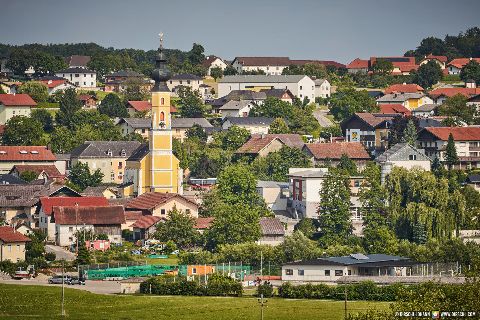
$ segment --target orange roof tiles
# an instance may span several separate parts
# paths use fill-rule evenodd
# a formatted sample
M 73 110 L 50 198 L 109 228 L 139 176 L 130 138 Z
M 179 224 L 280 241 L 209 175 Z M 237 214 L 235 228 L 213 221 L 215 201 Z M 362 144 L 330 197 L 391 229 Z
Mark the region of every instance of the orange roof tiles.
M 35 106 L 38 104 L 27 94 L 0 94 L 0 104 L 1 104 L 8 107 L 11 106 Z
M 471 58 L 473 59 L 467 58 L 457 58 L 459 59 L 454 59 L 448 63 L 448 66 L 453 66 L 459 69 L 461 69 L 472 60 L 476 61 L 476 62 L 480 63 L 480 58 Z
M 0 241 L 1 241 L 5 243 L 24 242 L 28 242 L 32 240 L 19 232 L 14 230 L 14 228 L 7 226 L 0 226 Z
M 439 139 L 443 141 L 447 141 L 449 137 L 450 133 L 451 133 L 455 141 L 480 141 L 480 127 L 426 127 L 424 130 L 428 131 Z
M 214 217 L 200 217 L 196 219 L 196 223 L 194 227 L 196 229 L 206 229 L 210 228 L 214 220 Z
M 51 215 L 53 212 L 53 207 L 67 206 L 68 207 L 74 207 L 77 203 L 79 207 L 90 206 L 109 206 L 108 200 L 104 197 L 40 197 L 40 203 L 43 211 L 47 215 Z
M 458 94 L 460 94 L 464 96 L 469 97 L 479 94 L 480 94 L 480 88 L 464 88 L 457 87 L 459 88 L 438 88 L 431 91 L 429 93 L 430 96 L 437 97 L 443 95 L 448 97 L 452 97 Z
M 385 114 L 392 114 L 397 113 L 409 116 L 410 114 L 411 116 L 411 111 L 407 108 L 405 107 L 401 104 L 381 104 L 379 105 L 380 111 L 380 113 Z
M 64 176 L 65 175 L 61 174 L 55 165 L 16 165 L 11 169 L 16 169 L 16 171 L 20 174 L 24 172 L 29 171 L 36 173 L 38 175 L 43 172 L 45 172 L 49 178 L 63 178 Z
M 85 224 L 94 225 L 103 225 L 122 224 L 126 222 L 123 206 L 86 206 L 80 207 L 72 206 L 68 207 L 62 206 L 57 207 L 53 207 L 53 215 L 56 224 L 65 225 Z
M 175 198 L 180 198 L 185 200 L 196 205 L 196 203 L 189 199 L 176 193 L 169 193 L 151 192 L 147 192 L 127 202 L 126 208 L 142 210 L 151 210 L 168 201 Z
M 47 147 L 43 146 L 0 146 L 0 161 L 56 161 L 56 157 Z
M 384 92 L 385 94 L 398 93 L 413 93 L 422 92 L 424 89 L 420 86 L 416 84 L 395 84 L 386 88 Z
M 147 229 L 151 227 L 160 221 L 163 218 L 156 216 L 147 215 L 140 217 L 135 223 L 130 226 L 134 228 Z
M 369 61 L 367 60 L 363 60 L 359 58 L 356 58 L 345 67 L 348 69 L 368 69 L 369 65 Z

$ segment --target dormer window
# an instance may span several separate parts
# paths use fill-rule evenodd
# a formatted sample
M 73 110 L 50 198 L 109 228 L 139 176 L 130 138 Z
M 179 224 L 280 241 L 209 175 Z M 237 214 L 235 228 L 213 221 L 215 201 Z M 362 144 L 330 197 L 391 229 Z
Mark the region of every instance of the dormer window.
M 108 149 L 107 154 L 108 156 L 112 156 L 113 154 L 111 149 Z
M 28 151 L 24 150 L 19 151 L 20 154 L 28 154 Z
M 121 150 L 121 155 L 122 157 L 126 157 L 126 150 L 124 149 Z

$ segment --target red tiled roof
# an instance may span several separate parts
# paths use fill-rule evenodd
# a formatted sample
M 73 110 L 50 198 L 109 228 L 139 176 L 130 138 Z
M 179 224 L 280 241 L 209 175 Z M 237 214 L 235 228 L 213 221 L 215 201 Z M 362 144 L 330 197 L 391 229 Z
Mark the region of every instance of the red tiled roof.
M 196 223 L 194 227 L 196 229 L 209 229 L 214 220 L 214 217 L 200 217 L 196 219 Z
M 103 197 L 41 197 L 40 202 L 42 209 L 46 215 L 51 215 L 53 212 L 53 207 L 61 207 L 59 206 L 74 207 L 77 202 L 79 207 L 90 206 L 109 206 L 108 200 Z
M 460 94 L 468 98 L 475 95 L 480 94 L 480 88 L 466 88 L 462 87 L 464 88 L 438 88 L 433 90 L 429 92 L 429 95 L 433 97 L 437 97 L 443 95 L 448 97 L 452 97 L 458 94 Z
M 423 129 L 428 131 L 439 139 L 443 141 L 447 141 L 449 137 L 450 133 L 451 133 L 455 141 L 480 141 L 480 127 L 427 127 Z
M 140 217 L 136 222 L 131 225 L 131 227 L 135 228 L 146 229 L 151 227 L 163 219 L 161 217 L 149 215 L 145 215 L 145 216 Z
M 367 60 L 363 60 L 359 58 L 356 58 L 356 59 L 349 63 L 346 67 L 348 69 L 368 69 L 369 65 L 369 61 Z
M 27 94 L 0 94 L 0 104 L 2 104 L 5 106 L 35 106 L 38 104 Z
M 283 235 L 285 234 L 285 230 L 284 226 L 278 218 L 272 218 L 264 217 L 260 219 L 260 225 L 261 231 L 263 236 L 270 235 Z
M 91 95 L 83 94 L 84 95 L 79 95 L 78 98 L 80 101 L 86 101 L 90 99 L 98 100 L 97 99 L 95 96 Z
M 206 57 L 205 58 L 202 62 L 202 65 L 207 68 L 209 68 L 213 62 L 217 59 L 224 61 L 222 59 L 214 55 L 211 55 Z
M 56 161 L 56 158 L 53 153 L 44 146 L 0 146 L 0 161 Z
M 147 192 L 127 202 L 126 208 L 142 210 L 152 210 L 162 204 L 166 203 L 172 199 L 177 198 L 183 199 L 193 204 L 197 205 L 196 203 L 189 199 L 176 193 Z
M 416 84 L 395 84 L 386 88 L 384 92 L 385 94 L 398 93 L 413 93 L 422 92 L 424 89 L 420 86 Z
M 256 154 L 272 142 L 273 140 L 278 139 L 286 145 L 290 147 L 301 148 L 304 144 L 304 143 L 300 135 L 296 134 L 270 134 L 260 135 L 256 134 L 252 135 L 250 139 L 235 152 L 240 153 L 245 153 Z
M 393 114 L 398 113 L 403 115 L 407 115 L 407 116 L 411 115 L 411 111 L 407 108 L 405 107 L 401 104 L 381 104 L 379 105 L 380 111 L 380 113 L 385 114 Z
M 23 242 L 27 242 L 31 241 L 30 238 L 26 237 L 26 236 L 19 232 L 14 230 L 12 227 L 6 226 L 0 226 L 0 241 L 6 243 Z
M 63 84 L 67 82 L 67 80 L 65 79 L 60 79 L 56 80 L 40 80 L 38 81 L 44 84 L 50 89 L 54 88 Z
M 92 225 L 116 225 L 125 223 L 125 215 L 123 206 L 87 206 L 81 207 L 71 206 L 67 207 L 65 206 L 55 206 L 53 209 L 53 216 L 56 224 L 65 225 L 85 224 Z
M 336 143 L 325 143 L 305 144 L 305 148 L 307 148 L 314 157 L 316 159 L 340 159 L 344 153 L 351 159 L 369 160 L 370 156 L 363 145 L 359 142 L 338 142 Z
M 385 121 L 390 120 L 394 117 L 392 116 L 380 114 L 364 113 L 355 113 L 355 117 L 356 116 L 361 119 L 366 123 L 373 127 L 375 127 Z
M 472 60 L 476 61 L 476 62 L 480 63 L 480 58 L 471 58 L 473 59 L 467 58 L 457 58 L 459 59 L 454 59 L 448 63 L 448 66 L 453 66 L 459 69 L 461 69 Z
M 289 66 L 290 62 L 290 61 L 289 57 L 236 57 L 234 61 L 236 60 L 237 61 L 244 66 Z
M 408 72 L 416 70 L 419 68 L 419 65 L 413 64 L 409 64 L 393 63 L 393 66 L 399 68 L 401 72 Z
M 36 173 L 38 175 L 42 173 L 43 172 L 45 172 L 49 178 L 63 178 L 64 176 L 59 171 L 55 165 L 15 165 L 11 170 L 16 171 L 20 174 L 24 172 L 29 171 Z
M 139 112 L 150 111 L 152 107 L 151 102 L 147 101 L 128 101 L 128 104 L 134 109 Z M 178 111 L 177 110 L 174 106 L 170 106 L 170 111 L 171 113 L 175 113 Z
M 427 57 L 426 55 L 426 59 L 435 59 L 441 62 L 442 62 L 446 63 L 448 59 L 446 56 L 438 56 L 430 54 Z
M 135 221 L 142 217 L 143 216 L 143 212 L 141 211 L 125 211 L 125 217 L 127 221 Z

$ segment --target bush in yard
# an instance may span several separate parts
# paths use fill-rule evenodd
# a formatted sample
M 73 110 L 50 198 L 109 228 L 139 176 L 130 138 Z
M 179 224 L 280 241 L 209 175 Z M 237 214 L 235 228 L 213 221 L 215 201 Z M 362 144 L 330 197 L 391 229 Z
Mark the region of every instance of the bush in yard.
M 257 290 L 256 295 L 259 297 L 263 294 L 264 299 L 265 298 L 269 298 L 273 296 L 273 285 L 268 281 L 264 281 L 264 283 L 259 285 L 257 288 Z
M 44 256 L 46 260 L 50 262 L 55 260 L 56 258 L 56 254 L 53 252 L 46 252 Z
M 243 290 L 242 286 L 240 282 L 227 276 L 222 275 L 218 274 L 213 274 L 209 276 L 206 291 L 206 295 L 213 296 L 242 296 Z

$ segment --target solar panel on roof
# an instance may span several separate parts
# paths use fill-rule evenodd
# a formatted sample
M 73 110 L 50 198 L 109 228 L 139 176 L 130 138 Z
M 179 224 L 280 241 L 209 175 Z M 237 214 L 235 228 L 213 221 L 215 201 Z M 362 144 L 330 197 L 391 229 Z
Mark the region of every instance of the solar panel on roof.
M 366 260 L 370 258 L 365 255 L 360 253 L 356 253 L 354 254 L 350 254 L 351 257 L 357 260 Z

